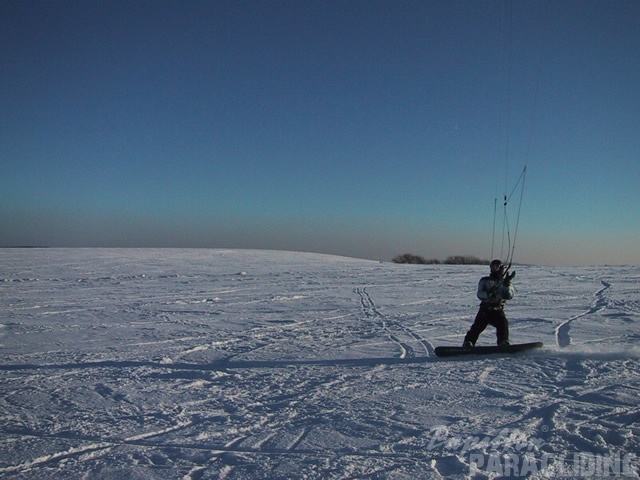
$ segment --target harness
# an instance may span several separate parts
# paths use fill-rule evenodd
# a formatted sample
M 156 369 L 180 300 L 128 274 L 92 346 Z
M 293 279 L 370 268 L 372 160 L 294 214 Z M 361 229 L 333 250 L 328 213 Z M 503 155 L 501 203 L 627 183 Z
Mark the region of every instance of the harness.
M 496 304 L 485 303 L 481 303 L 480 308 L 481 310 L 490 311 L 501 311 L 504 309 L 504 305 L 502 303 Z

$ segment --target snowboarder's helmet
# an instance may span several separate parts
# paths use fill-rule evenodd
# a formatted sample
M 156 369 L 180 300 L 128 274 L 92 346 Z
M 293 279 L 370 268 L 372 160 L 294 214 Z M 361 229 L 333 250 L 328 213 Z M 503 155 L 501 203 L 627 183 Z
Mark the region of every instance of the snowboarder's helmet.
M 502 264 L 501 260 L 497 259 L 495 259 L 490 263 L 490 267 L 492 270 L 495 269 L 500 269 L 502 268 Z

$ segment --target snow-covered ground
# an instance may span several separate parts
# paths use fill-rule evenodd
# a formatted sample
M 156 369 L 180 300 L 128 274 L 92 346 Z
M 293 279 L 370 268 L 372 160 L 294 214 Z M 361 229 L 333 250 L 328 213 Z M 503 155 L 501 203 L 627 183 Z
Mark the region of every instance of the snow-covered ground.
M 512 342 L 544 341 L 544 349 L 520 355 L 438 359 L 432 352 L 437 345 L 459 345 L 477 310 L 476 284 L 488 267 L 397 265 L 321 255 L 283 252 L 212 250 L 0 249 L 0 478 L 128 479 L 301 478 L 492 478 L 519 475 L 537 478 L 626 476 L 640 478 L 640 267 L 518 267 L 517 296 L 507 305 Z M 478 343 L 494 344 L 495 332 L 490 326 Z

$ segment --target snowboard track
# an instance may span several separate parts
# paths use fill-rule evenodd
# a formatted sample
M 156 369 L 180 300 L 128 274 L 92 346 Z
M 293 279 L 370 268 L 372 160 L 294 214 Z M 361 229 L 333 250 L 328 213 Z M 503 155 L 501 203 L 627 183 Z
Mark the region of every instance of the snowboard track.
M 589 309 L 568 319 L 562 323 L 556 328 L 555 333 L 556 342 L 557 346 L 564 348 L 570 346 L 572 342 L 570 332 L 572 324 L 578 320 L 586 316 L 597 313 L 607 308 L 608 300 L 605 294 L 611 288 L 612 284 L 601 279 L 602 288 L 595 292 L 594 297 L 595 297 Z
M 340 455 L 359 457 L 402 458 L 409 460 L 415 460 L 422 452 L 418 450 L 413 451 L 405 449 L 401 452 L 386 452 L 371 450 L 358 450 L 343 448 L 317 450 L 298 447 L 308 433 L 308 429 L 303 431 L 289 448 L 270 448 L 266 449 L 241 446 L 243 438 L 226 444 L 191 444 L 176 442 L 154 442 L 147 439 L 188 427 L 198 425 L 194 422 L 192 423 L 179 425 L 161 432 L 151 432 L 141 439 L 131 438 L 104 438 L 82 435 L 60 435 L 8 429 L 2 430 L 2 434 L 51 440 L 70 440 L 88 442 L 85 446 L 71 448 L 66 451 L 41 457 L 21 464 L 8 467 L 0 468 L 0 473 L 14 472 L 29 469 L 36 465 L 55 464 L 65 459 L 95 451 L 106 450 L 125 445 L 142 447 L 169 448 L 206 451 L 221 455 L 225 453 L 243 453 L 278 456 L 283 455 L 311 455 L 319 457 L 333 457 Z
M 382 314 L 365 287 L 354 288 L 354 293 L 359 296 L 361 308 L 365 318 L 376 320 L 381 328 L 386 334 L 388 338 L 400 347 L 400 359 L 412 359 L 417 356 L 416 351 L 412 345 L 419 345 L 419 350 L 422 350 L 427 357 L 434 357 L 434 347 L 432 343 L 408 327 L 395 320 L 389 318 Z

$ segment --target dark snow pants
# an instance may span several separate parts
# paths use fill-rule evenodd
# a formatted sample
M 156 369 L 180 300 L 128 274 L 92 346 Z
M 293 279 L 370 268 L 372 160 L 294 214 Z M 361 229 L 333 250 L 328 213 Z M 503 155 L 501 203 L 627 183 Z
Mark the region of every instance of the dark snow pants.
M 493 307 L 481 306 L 476 316 L 475 320 L 470 329 L 467 333 L 464 340 L 465 342 L 469 341 L 475 344 L 480 334 L 485 330 L 488 325 L 491 325 L 496 328 L 497 343 L 499 344 L 504 341 L 509 341 L 509 336 L 508 321 L 502 307 Z

